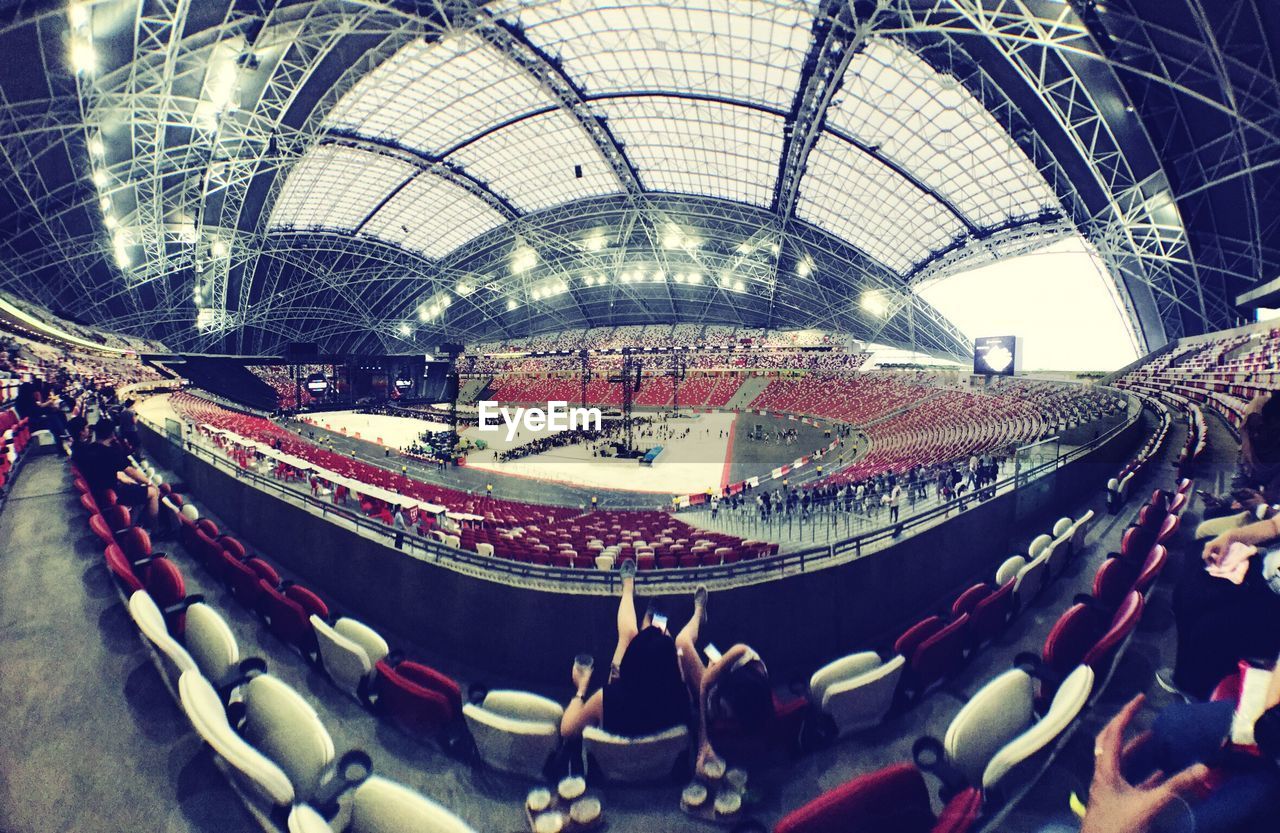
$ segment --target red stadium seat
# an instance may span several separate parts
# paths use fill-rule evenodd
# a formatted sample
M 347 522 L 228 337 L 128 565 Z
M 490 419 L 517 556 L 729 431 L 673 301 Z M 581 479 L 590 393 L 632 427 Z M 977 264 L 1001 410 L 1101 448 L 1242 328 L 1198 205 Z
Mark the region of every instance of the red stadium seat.
M 921 773 L 913 765 L 902 763 L 860 776 L 826 793 L 786 815 L 774 828 L 774 833 L 907 833 L 965 833 L 975 827 L 982 807 L 981 792 L 975 788 L 964 789 L 947 803 L 939 817 L 934 816 L 927 787 Z
M 376 663 L 377 682 L 375 708 L 409 730 L 424 734 L 436 734 L 456 719 L 461 710 L 461 689 L 453 680 L 429 667 L 415 662 L 403 661 L 393 665 L 387 658 Z

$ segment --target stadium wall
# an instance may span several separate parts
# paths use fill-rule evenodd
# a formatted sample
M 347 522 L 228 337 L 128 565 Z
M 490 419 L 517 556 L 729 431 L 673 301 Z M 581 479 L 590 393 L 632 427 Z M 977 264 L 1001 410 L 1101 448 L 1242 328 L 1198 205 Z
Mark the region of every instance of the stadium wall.
M 148 453 L 176 474 L 185 488 L 255 550 L 287 568 L 331 601 L 336 611 L 363 620 L 383 632 L 393 646 L 410 642 L 427 648 L 444 667 L 471 681 L 497 686 L 518 684 L 565 692 L 574 655 L 589 650 L 605 669 L 615 643 L 616 597 L 590 591 L 567 592 L 496 582 L 454 570 L 372 539 L 258 487 L 176 445 L 144 425 Z M 906 626 L 947 604 L 972 582 L 990 581 L 996 567 L 1022 542 L 1075 508 L 1084 495 L 1101 488 L 1150 427 L 1149 415 L 1129 425 L 1094 450 L 1037 481 L 1032 488 L 1006 493 L 889 547 L 829 568 L 794 574 L 763 583 L 713 590 L 705 638 L 722 646 L 745 641 L 765 656 L 778 681 L 802 678 L 823 663 L 854 650 L 886 647 Z M 659 597 L 662 611 L 680 623 L 692 610 L 688 594 Z

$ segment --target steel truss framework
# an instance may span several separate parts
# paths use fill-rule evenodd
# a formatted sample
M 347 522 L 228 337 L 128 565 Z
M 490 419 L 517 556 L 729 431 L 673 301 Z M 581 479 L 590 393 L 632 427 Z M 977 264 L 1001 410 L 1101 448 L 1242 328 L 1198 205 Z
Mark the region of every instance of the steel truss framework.
M 1280 269 L 1280 95 L 1257 0 L 1186 0 L 1154 6 L 1145 0 L 1061 4 L 1031 0 L 896 0 L 817 4 L 809 55 L 789 111 L 772 203 L 767 210 L 721 200 L 647 194 L 623 148 L 584 90 L 516 27 L 492 17 L 481 3 L 308 0 L 292 3 L 101 0 L 85 15 L 46 6 L 18 7 L 0 22 L 0 41 L 39 50 L 45 87 L 21 93 L 0 82 L 0 155 L 4 184 L 0 215 L 0 287 L 99 325 L 164 339 L 173 347 L 264 351 L 291 340 L 320 340 L 334 349 L 402 348 L 414 344 L 600 324 L 684 320 L 775 326 L 824 326 L 940 354 L 962 349 L 956 329 L 909 291 L 918 282 L 1079 232 L 1092 244 L 1116 280 L 1145 346 L 1234 323 L 1231 297 Z M 369 140 L 333 133 L 324 120 L 346 91 L 407 44 L 462 30 L 475 32 L 526 70 L 577 121 L 622 183 L 622 193 L 523 215 L 483 182 L 449 162 L 380 147 L 461 186 L 501 212 L 507 223 L 436 262 L 360 235 L 271 230 L 270 213 L 293 165 L 319 144 Z M 851 56 L 872 36 L 895 38 L 962 82 L 1016 141 L 1060 200 L 1061 208 L 992 228 L 975 226 L 900 273 L 794 216 L 807 164 Z M 98 66 L 76 73 L 67 63 L 68 42 L 93 41 Z M 687 222 L 702 238 L 696 247 L 665 247 L 665 222 Z M 522 246 L 539 253 L 536 267 L 513 277 L 508 260 Z M 888 314 L 870 318 L 859 303 L 865 292 L 882 294 Z M 623 283 L 621 275 L 642 266 L 663 279 Z M 584 251 L 583 235 L 598 228 L 610 245 Z

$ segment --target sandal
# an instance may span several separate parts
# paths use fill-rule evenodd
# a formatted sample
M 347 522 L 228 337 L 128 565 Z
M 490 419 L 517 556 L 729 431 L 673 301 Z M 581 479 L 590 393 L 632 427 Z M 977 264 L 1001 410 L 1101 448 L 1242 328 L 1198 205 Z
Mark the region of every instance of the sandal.
M 637 571 L 636 562 L 632 559 L 625 559 L 622 563 L 619 569 L 619 575 L 623 580 L 635 578 Z

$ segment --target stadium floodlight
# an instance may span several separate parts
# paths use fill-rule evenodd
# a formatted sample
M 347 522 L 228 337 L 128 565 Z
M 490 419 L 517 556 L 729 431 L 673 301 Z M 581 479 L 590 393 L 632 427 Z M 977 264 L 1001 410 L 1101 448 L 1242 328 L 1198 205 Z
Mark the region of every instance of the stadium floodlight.
M 100 159 L 104 156 L 105 150 L 104 143 L 100 135 L 96 134 L 88 139 L 87 145 L 89 153 L 96 159 Z
M 78 74 L 88 74 L 95 71 L 97 63 L 97 55 L 94 46 L 88 39 L 81 37 L 74 37 L 71 43 L 69 53 L 70 64 L 74 72 Z
M 530 247 L 524 246 L 514 251 L 512 255 L 510 264 L 511 272 L 517 275 L 526 272 L 537 264 L 538 258 L 536 251 Z
M 91 11 L 87 2 L 71 2 L 68 6 L 68 20 L 73 30 L 79 30 L 89 26 Z
M 868 290 L 862 294 L 860 305 L 862 309 L 871 314 L 879 317 L 883 317 L 888 313 L 889 305 L 883 293 L 877 290 Z
M 105 170 L 99 168 L 95 168 L 92 173 L 91 177 L 92 181 L 96 187 L 101 188 L 106 187 L 109 181 L 109 177 Z
M 411 328 L 409 324 L 403 323 L 399 325 L 399 334 L 402 336 L 409 336 L 411 332 Z

